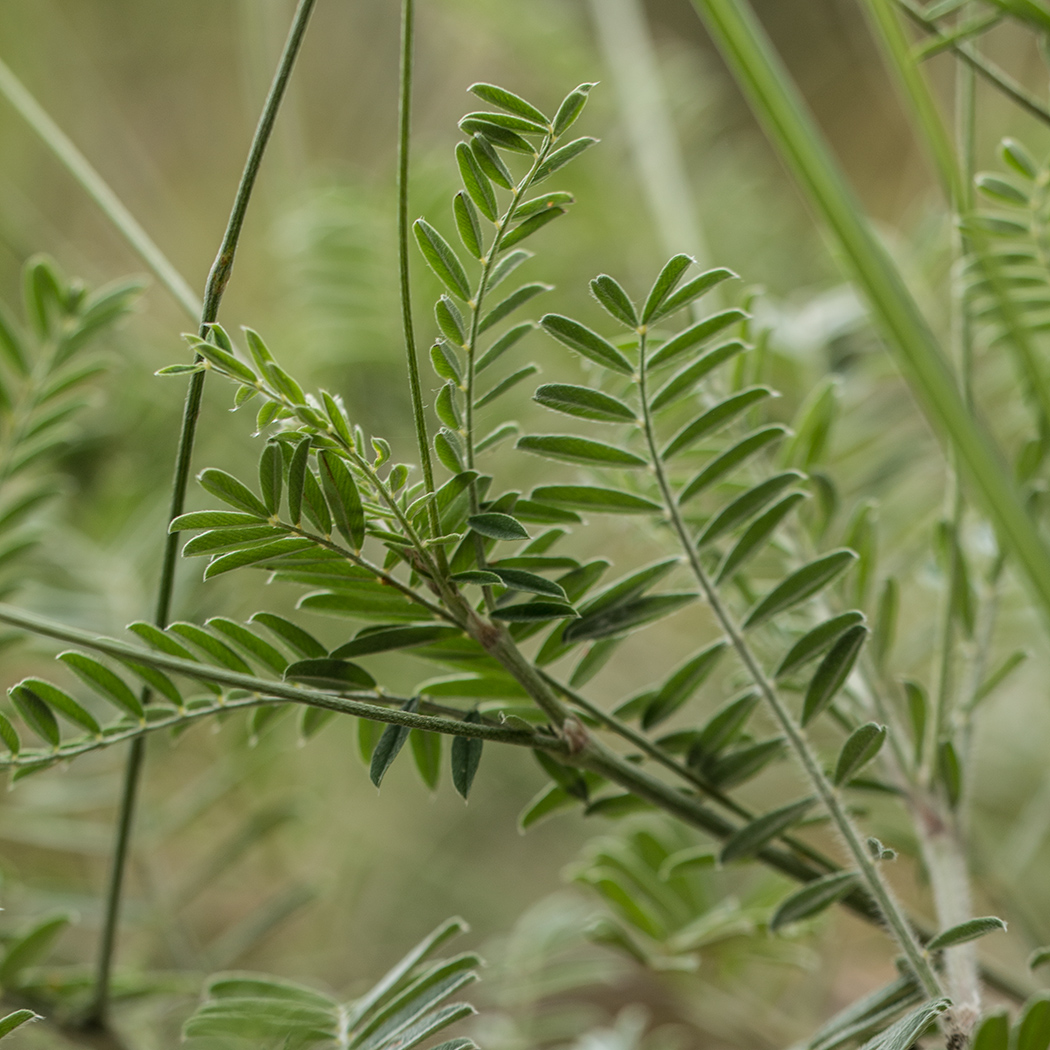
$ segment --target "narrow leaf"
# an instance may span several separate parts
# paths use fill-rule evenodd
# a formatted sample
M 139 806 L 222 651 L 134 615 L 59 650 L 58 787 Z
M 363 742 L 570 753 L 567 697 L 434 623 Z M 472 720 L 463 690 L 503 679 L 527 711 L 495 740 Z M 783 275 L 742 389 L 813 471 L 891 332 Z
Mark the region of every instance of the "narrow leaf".
M 140 701 L 125 683 L 110 669 L 93 658 L 77 651 L 67 651 L 59 654 L 56 658 L 67 664 L 88 686 L 103 697 L 137 719 L 143 718 L 144 714 Z
M 541 502 L 552 503 L 566 506 L 586 512 L 622 514 L 649 513 L 657 513 L 661 511 L 660 505 L 647 498 L 632 493 L 600 487 L 576 485 L 555 485 L 536 488 L 532 493 L 532 498 Z
M 653 285 L 647 298 L 642 311 L 641 320 L 642 324 L 648 324 L 657 310 L 679 283 L 687 270 L 695 261 L 691 256 L 684 254 L 678 254 L 671 258 L 664 266 Z
M 723 331 L 731 325 L 746 320 L 747 316 L 743 311 L 734 308 L 720 312 L 693 325 L 661 346 L 647 362 L 650 369 L 662 366 L 673 360 L 700 343 Z M 717 348 L 711 353 L 718 353 L 721 348 Z M 726 346 L 735 346 L 732 342 Z
M 866 626 L 859 624 L 846 630 L 834 644 L 821 662 L 807 688 L 802 709 L 801 724 L 806 726 L 829 706 L 851 672 L 869 632 Z
M 741 566 L 760 550 L 770 538 L 783 520 L 796 506 L 808 497 L 804 492 L 793 492 L 777 503 L 751 524 L 719 565 L 715 578 L 716 585 L 721 583 L 739 570 Z
M 661 453 L 661 458 L 666 460 L 727 425 L 748 409 L 774 393 L 768 387 L 752 387 L 726 398 L 683 427 L 668 443 Z
M 519 439 L 516 448 L 552 459 L 615 468 L 634 468 L 647 466 L 646 460 L 641 457 L 622 448 L 580 437 L 567 435 L 527 435 Z
M 359 551 L 364 544 L 365 532 L 365 516 L 360 495 L 352 474 L 341 457 L 328 450 L 321 450 L 318 454 L 321 477 L 327 499 L 339 531 L 355 551 Z
M 483 749 L 482 739 L 456 736 L 452 741 L 450 758 L 453 783 L 458 793 L 466 800 L 471 789 L 480 761 Z M 473 723 L 481 722 L 480 716 L 476 709 L 467 713 L 463 721 Z
M 474 206 L 469 196 L 465 192 L 461 191 L 455 195 L 453 204 L 454 216 L 459 234 L 462 242 L 469 252 L 477 259 L 481 259 L 484 253 L 480 223 Z
M 546 384 L 537 388 L 533 399 L 545 407 L 576 417 L 607 423 L 635 422 L 637 417 L 635 411 L 620 401 L 607 394 L 587 387 L 565 384 Z
M 651 324 L 684 308 L 724 281 L 738 276 L 732 271 L 724 268 L 718 268 L 706 272 L 689 281 L 677 291 L 667 296 L 659 307 L 648 315 L 647 323 Z
M 702 548 L 727 532 L 731 531 L 747 521 L 778 497 L 785 488 L 804 479 L 803 475 L 795 471 L 788 471 L 773 476 L 744 492 L 711 518 L 696 541 L 697 549 Z
M 516 541 L 530 538 L 528 532 L 520 522 L 510 515 L 497 512 L 485 512 L 468 516 L 467 523 L 471 529 L 479 534 L 495 540 Z
M 816 800 L 812 798 L 806 798 L 762 815 L 736 831 L 725 843 L 718 859 L 723 864 L 754 855 L 800 820 L 812 807 Z
M 858 878 L 856 873 L 847 871 L 835 873 L 810 882 L 790 895 L 779 905 L 770 921 L 770 929 L 774 932 L 789 924 L 811 917 L 824 910 L 858 886 Z
M 985 916 L 971 919 L 942 931 L 932 938 L 925 946 L 927 951 L 931 952 L 956 946 L 980 938 L 991 932 L 998 930 L 1006 931 L 1008 925 L 1001 919 L 994 916 Z
M 775 677 L 780 678 L 791 674 L 831 646 L 847 629 L 864 622 L 864 613 L 854 610 L 836 616 L 822 623 L 805 634 L 795 643 L 782 660 L 775 672 Z
M 410 731 L 408 727 L 390 724 L 385 727 L 372 754 L 369 773 L 370 779 L 378 789 L 381 785 L 382 781 L 407 739 Z M 418 710 L 418 698 L 413 697 L 402 706 L 402 710 L 412 712 Z
M 479 210 L 488 219 L 494 222 L 498 215 L 496 198 L 489 178 L 481 168 L 475 155 L 465 143 L 457 143 L 455 153 L 464 187 Z
M 439 232 L 423 219 L 417 219 L 413 226 L 418 244 L 429 266 L 450 291 L 464 301 L 468 301 L 471 297 L 469 282 L 465 271 L 455 252 Z
M 618 349 L 606 340 L 582 324 L 561 315 L 547 314 L 541 319 L 540 324 L 549 334 L 569 348 L 594 361 L 621 374 L 629 375 L 633 373 L 632 366 Z
M 669 677 L 646 707 L 641 718 L 642 728 L 649 729 L 670 717 L 688 700 L 710 675 L 727 647 L 726 641 L 719 641 L 703 650 L 689 660 Z
M 737 340 L 719 345 L 682 369 L 668 380 L 652 399 L 650 405 L 652 411 L 657 411 L 689 392 L 704 377 L 715 368 L 747 349 L 745 344 Z M 784 428 L 778 428 L 783 432 Z
M 793 573 L 754 606 L 745 619 L 743 626 L 747 628 L 760 624 L 818 592 L 830 583 L 856 560 L 855 553 L 846 549 L 840 549 L 814 560 Z
M 542 181 L 577 157 L 590 147 L 597 143 L 597 139 L 590 137 L 581 137 L 551 152 L 546 159 L 538 166 L 532 180 L 534 185 Z
M 550 122 L 541 111 L 517 95 L 505 89 L 492 84 L 480 82 L 470 86 L 467 90 L 472 93 L 483 101 L 542 126 L 547 126 Z
M 198 477 L 201 486 L 224 502 L 244 512 L 255 515 L 264 520 L 270 516 L 267 507 L 242 483 L 224 471 L 214 468 L 206 468 Z
M 854 730 L 844 744 L 837 761 L 833 778 L 834 783 L 840 786 L 852 779 L 857 772 L 877 755 L 884 743 L 887 735 L 887 727 L 870 721 Z
M 626 292 L 618 282 L 610 276 L 604 274 L 598 276 L 590 282 L 591 291 L 595 298 L 606 310 L 613 317 L 629 328 L 637 328 L 638 320 L 634 306 Z

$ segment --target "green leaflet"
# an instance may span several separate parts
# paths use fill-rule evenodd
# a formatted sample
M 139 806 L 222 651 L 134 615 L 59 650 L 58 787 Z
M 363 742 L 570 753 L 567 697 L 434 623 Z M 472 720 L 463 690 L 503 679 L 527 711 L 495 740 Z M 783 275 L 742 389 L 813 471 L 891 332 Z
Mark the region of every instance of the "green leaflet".
M 1050 996 L 1042 992 L 1028 1001 L 1014 1025 L 1014 1038 L 1012 1042 L 1014 1050 L 1046 1050 L 1050 1043 Z
M 426 787 L 432 791 L 436 790 L 440 775 L 442 744 L 442 738 L 440 734 L 412 728 L 409 734 L 409 744 L 417 770 Z
M 242 649 L 256 659 L 260 664 L 277 674 L 282 676 L 289 663 L 280 652 L 261 637 L 235 621 L 221 617 L 213 617 L 206 621 L 207 626 L 223 634 Z
M 266 525 L 254 525 L 214 529 L 201 533 L 187 541 L 182 550 L 183 557 L 192 557 L 256 545 L 263 541 L 279 538 L 286 535 L 285 531 L 277 527 Z
M 685 485 L 678 497 L 678 503 L 682 505 L 730 473 L 752 456 L 771 443 L 779 440 L 788 432 L 785 427 L 777 425 L 762 428 L 749 434 L 716 458 Z
M 7 944 L 3 961 L 0 965 L 0 984 L 9 989 L 17 989 L 21 983 L 20 978 L 24 971 L 41 963 L 47 956 L 55 941 L 71 922 L 70 917 L 66 915 L 57 915 L 44 919 L 27 932 Z
M 57 749 L 61 741 L 61 733 L 56 719 L 49 706 L 33 691 L 17 684 L 7 691 L 16 710 L 28 727 L 53 748 Z
M 321 450 L 318 455 L 321 478 L 328 504 L 333 514 L 337 528 L 354 550 L 359 552 L 364 543 L 365 531 L 365 516 L 360 495 L 352 474 L 341 457 L 328 450 Z
M 700 773 L 715 786 L 726 788 L 737 785 L 753 778 L 772 762 L 782 757 L 785 749 L 785 741 L 781 736 L 737 748 L 711 758 L 705 758 L 701 753 L 699 764 Z
M 552 459 L 610 467 L 631 469 L 646 466 L 646 460 L 641 457 L 622 448 L 585 438 L 567 435 L 525 435 L 517 441 L 516 448 Z
M 381 786 L 382 781 L 407 739 L 410 731 L 407 727 L 390 724 L 385 727 L 372 754 L 369 772 L 370 779 L 377 788 Z M 402 710 L 412 712 L 418 711 L 418 697 L 413 697 L 402 706 Z
M 1003 920 L 994 916 L 986 916 L 971 919 L 943 931 L 933 937 L 926 945 L 926 950 L 931 952 L 956 946 L 977 939 L 997 930 L 1005 931 L 1007 927 Z
M 250 666 L 226 643 L 201 627 L 192 623 L 178 621 L 169 625 L 168 630 L 184 638 L 217 663 L 239 673 L 252 674 Z
M 42 702 L 62 715 L 71 723 L 95 735 L 101 734 L 101 729 L 96 719 L 75 700 L 66 693 L 47 681 L 35 678 L 27 678 L 16 684 L 14 689 L 31 692 Z
M 235 569 L 260 562 L 273 560 L 291 554 L 314 548 L 314 541 L 303 537 L 287 537 L 214 557 L 205 568 L 204 576 L 206 580 Z
M 10 753 L 11 757 L 16 757 L 19 753 L 21 749 L 21 743 L 18 735 L 10 721 L 4 714 L 0 713 L 0 740 Z
M 662 302 L 648 317 L 647 323 L 651 324 L 665 317 L 670 316 L 690 304 L 727 279 L 738 277 L 734 272 L 724 268 L 715 268 L 692 279 L 679 289 L 666 297 Z
M 1044 946 L 1034 950 L 1029 956 L 1027 962 L 1028 968 L 1033 970 L 1050 962 L 1050 946 Z
M 700 534 L 696 542 L 697 548 L 702 548 L 727 532 L 731 531 L 743 524 L 759 512 L 780 495 L 783 490 L 792 484 L 803 479 L 803 475 L 795 471 L 788 471 L 773 476 L 744 492 L 711 518 Z M 724 575 L 720 568 L 719 579 Z M 726 574 L 734 570 L 729 569 Z
M 454 196 L 453 206 L 454 216 L 461 241 L 470 253 L 477 259 L 481 259 L 484 253 L 483 242 L 483 237 L 476 209 L 469 196 L 465 192 L 461 191 Z
M 838 786 L 845 784 L 865 765 L 875 757 L 881 749 L 887 736 L 887 727 L 870 721 L 854 730 L 841 749 L 836 765 L 832 781 Z
M 198 480 L 202 487 L 229 505 L 239 510 L 265 520 L 270 516 L 267 507 L 242 483 L 227 473 L 215 468 L 207 468 L 198 475 Z M 183 525 L 179 527 L 202 527 L 191 525 Z
M 260 458 L 259 468 L 260 490 L 265 505 L 270 515 L 275 515 L 279 513 L 283 480 L 283 457 L 279 446 L 272 442 L 268 442 Z
M 468 516 L 467 523 L 471 529 L 481 535 L 495 540 L 516 541 L 530 538 L 527 530 L 512 515 L 496 512 L 485 512 Z
M 435 624 L 424 625 L 405 625 L 383 626 L 363 629 L 350 641 L 333 650 L 331 657 L 338 659 L 343 659 L 425 645 L 438 640 L 463 636 L 459 628 Z
M 666 460 L 693 445 L 701 439 L 723 428 L 752 406 L 772 395 L 773 391 L 766 387 L 752 387 L 724 399 L 679 430 L 661 452 L 661 458 Z
M 546 384 L 537 388 L 533 400 L 550 409 L 581 418 L 608 423 L 636 422 L 636 412 L 622 402 L 602 392 L 587 387 L 565 384 Z
M 529 364 L 518 370 L 497 384 L 478 398 L 475 403 L 475 408 L 480 408 L 490 403 L 525 379 L 539 371 L 535 364 Z
M 560 137 L 576 120 L 584 108 L 590 91 L 597 84 L 593 83 L 583 83 L 568 94 L 559 107 L 552 123 L 552 129 L 555 136 Z
M 474 154 L 466 143 L 457 143 L 455 151 L 456 157 L 464 187 L 478 209 L 488 220 L 495 222 L 498 213 L 495 194 L 488 177 L 481 168 Z
M 144 712 L 140 701 L 124 682 L 111 670 L 92 657 L 77 651 L 66 651 L 58 654 L 57 659 L 61 660 L 92 689 L 104 698 L 135 718 L 140 719 L 144 717 Z
M 754 855 L 800 820 L 815 804 L 815 798 L 806 798 L 762 815 L 736 831 L 725 843 L 719 856 L 720 863 L 724 864 Z
M 22 1025 L 30 1021 L 41 1019 L 41 1015 L 39 1015 L 32 1010 L 23 1008 L 11 1012 L 0 1018 L 0 1038 L 4 1037 Z
M 598 276 L 589 283 L 593 295 L 612 317 L 632 329 L 637 327 L 638 319 L 634 306 L 626 292 L 615 279 L 605 274 Z
M 542 282 L 534 282 L 521 287 L 500 302 L 485 314 L 478 327 L 478 334 L 483 333 L 506 318 L 511 313 L 538 295 L 553 290 L 553 286 Z
M 655 312 L 664 302 L 677 286 L 688 269 L 695 261 L 691 256 L 684 254 L 679 254 L 672 257 L 663 267 L 657 277 L 650 291 L 642 310 L 641 319 L 642 324 L 649 324 Z
M 534 106 L 515 94 L 493 84 L 479 82 L 470 86 L 467 90 L 486 102 L 508 112 L 525 118 L 535 124 L 545 126 L 549 124 L 548 118 Z
M 526 321 L 510 329 L 497 339 L 488 350 L 483 353 L 476 361 L 475 372 L 479 373 L 497 360 L 508 350 L 514 346 L 527 334 L 536 328 L 532 321 Z
M 618 349 L 602 337 L 585 326 L 564 316 L 553 314 L 546 314 L 540 321 L 541 326 L 552 336 L 564 345 L 603 366 L 628 376 L 633 374 L 633 367 Z
M 696 744 L 697 752 L 707 755 L 717 754 L 730 744 L 740 733 L 757 706 L 760 698 L 758 693 L 752 690 L 735 699 L 731 699 L 714 713 L 701 729 Z
M 1008 1050 L 1009 1044 L 1009 1018 L 1005 1011 L 998 1010 L 984 1017 L 974 1033 L 971 1043 L 972 1050 Z
M 640 628 L 674 613 L 697 598 L 696 593 L 665 593 L 654 595 L 646 595 L 611 606 L 589 615 L 580 614 L 580 618 L 567 626 L 562 636 L 565 642 L 575 642 L 588 639 L 592 640 L 617 636 Z
M 732 341 L 716 347 L 682 369 L 668 380 L 665 384 L 651 399 L 650 407 L 653 412 L 658 411 L 691 391 L 696 384 L 712 370 L 748 348 L 739 341 Z
M 323 657 L 327 652 L 326 648 L 312 635 L 304 629 L 282 617 L 268 612 L 256 612 L 251 617 L 249 622 L 261 624 L 298 654 L 310 658 Z
M 414 232 L 421 251 L 427 263 L 436 275 L 455 296 L 467 302 L 471 297 L 469 282 L 465 271 L 457 255 L 441 234 L 423 219 L 417 219 L 413 226 Z
M 802 709 L 801 724 L 806 726 L 829 706 L 851 672 L 869 632 L 866 626 L 859 624 L 847 629 L 834 644 L 821 662 L 807 688 Z
M 764 546 L 787 515 L 808 496 L 802 492 L 793 492 L 777 503 L 751 524 L 719 565 L 715 577 L 715 583 L 720 584 L 734 573 Z
M 484 118 L 498 116 L 493 114 L 485 114 L 484 117 L 480 115 L 460 120 L 459 126 L 464 132 L 484 141 L 495 152 L 494 146 L 513 152 L 529 155 L 534 153 L 533 147 L 515 131 L 505 127 L 500 122 Z
M 309 472 L 309 455 L 313 439 L 308 435 L 299 441 L 291 455 L 288 471 L 287 499 L 290 519 L 293 525 L 299 526 L 301 522 L 303 500 L 305 491 L 306 477 Z
M 688 700 L 710 675 L 727 647 L 725 640 L 715 643 L 694 656 L 668 678 L 645 708 L 641 716 L 642 729 L 649 729 L 671 716 Z
M 450 751 L 451 775 L 456 790 L 466 801 L 468 797 L 482 756 L 483 744 L 482 739 L 456 736 L 453 739 Z M 464 722 L 475 723 L 482 721 L 480 715 L 475 708 L 466 714 Z
M 858 886 L 858 875 L 854 872 L 838 872 L 810 882 L 784 899 L 777 908 L 770 922 L 770 929 L 776 931 L 787 925 L 813 916 L 824 910 Z
M 656 349 L 647 362 L 647 367 L 651 369 L 660 367 L 677 358 L 700 343 L 720 333 L 733 324 L 746 320 L 747 314 L 737 309 L 730 309 L 716 314 L 691 326 Z M 716 357 L 711 368 L 722 362 Z M 718 355 L 720 347 L 710 353 Z
M 443 293 L 435 305 L 435 317 L 439 330 L 452 345 L 463 348 L 467 341 L 467 329 L 465 320 L 453 300 Z M 454 377 L 447 375 L 441 377 L 448 379 Z
M 495 183 L 505 189 L 513 189 L 513 179 L 509 171 L 493 146 L 485 137 L 479 134 L 472 134 L 470 146 L 474 156 L 485 175 Z
M 586 136 L 577 139 L 551 152 L 543 163 L 538 166 L 532 180 L 534 185 L 542 181 L 577 157 L 599 140 Z
M 622 514 L 647 513 L 657 513 L 662 509 L 660 505 L 644 497 L 627 492 L 600 487 L 579 485 L 555 485 L 538 487 L 532 491 L 532 498 L 541 502 L 565 506 L 586 512 Z
M 864 623 L 865 618 L 862 612 L 854 610 L 833 617 L 807 632 L 796 642 L 784 657 L 775 672 L 775 677 L 780 678 L 791 674 L 831 646 L 848 628 Z
M 793 573 L 756 604 L 748 614 L 743 623 L 744 629 L 756 626 L 813 595 L 830 583 L 856 560 L 855 553 L 846 549 L 839 549 L 814 560 Z
M 540 595 L 545 595 L 567 601 L 567 594 L 561 585 L 536 574 L 522 569 L 493 566 L 492 571 L 503 585 L 513 590 L 524 591 Z

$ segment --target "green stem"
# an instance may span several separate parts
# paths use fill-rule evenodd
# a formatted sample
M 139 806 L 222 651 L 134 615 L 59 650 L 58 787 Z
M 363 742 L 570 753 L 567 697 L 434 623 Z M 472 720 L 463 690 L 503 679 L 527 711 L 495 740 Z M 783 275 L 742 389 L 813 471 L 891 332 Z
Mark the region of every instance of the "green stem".
M 638 381 L 643 427 L 652 465 L 672 527 L 677 535 L 690 567 L 714 615 L 786 736 L 807 777 L 823 804 L 859 870 L 868 891 L 875 900 L 891 933 L 903 952 L 916 978 L 931 998 L 943 995 L 940 984 L 905 915 L 878 871 L 867 849 L 799 727 L 791 716 L 725 607 L 702 565 L 694 542 L 682 517 L 670 486 L 657 445 L 647 393 L 646 329 L 639 327 L 639 358 Z
M 202 306 L 193 290 L 100 175 L 19 80 L 5 63 L 0 60 L 0 92 L 52 152 L 86 193 L 91 197 L 118 231 L 184 311 L 196 321 L 201 315 Z
M 435 491 L 434 475 L 421 384 L 410 291 L 408 194 L 412 89 L 413 78 L 414 0 L 402 0 L 397 176 L 399 266 L 402 321 L 417 444 L 427 494 Z M 436 508 L 432 502 L 427 510 L 432 536 L 439 536 L 440 524 Z M 439 548 L 437 557 L 443 575 L 447 575 L 447 563 L 443 548 Z
M 232 269 L 247 209 L 271 132 L 316 0 L 300 0 L 289 34 L 259 120 L 233 202 L 225 232 L 207 281 L 200 314 L 200 337 L 207 337 L 209 326 L 215 321 Z M 140 737 L 132 742 L 127 762 L 103 920 L 94 992 L 83 1024 L 89 1028 L 106 1028 L 116 936 L 132 821 L 144 757 L 144 741 Z M 169 521 L 182 514 L 190 475 L 193 448 L 203 392 L 205 371 L 192 375 L 186 396 L 174 474 Z M 156 625 L 163 628 L 168 621 L 174 584 L 178 533 L 170 533 L 166 538 L 154 616 Z

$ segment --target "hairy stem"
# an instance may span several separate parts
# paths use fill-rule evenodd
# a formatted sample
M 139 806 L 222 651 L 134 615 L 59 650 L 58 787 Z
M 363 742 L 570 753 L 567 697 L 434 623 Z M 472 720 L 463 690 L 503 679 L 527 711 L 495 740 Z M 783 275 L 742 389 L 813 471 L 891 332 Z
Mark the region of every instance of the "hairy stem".
M 701 590 L 717 620 L 786 736 L 812 787 L 820 798 L 861 874 L 867 889 L 877 903 L 889 930 L 903 952 L 915 976 L 930 997 L 943 995 L 941 986 L 908 921 L 877 868 L 808 743 L 726 609 L 702 565 L 693 540 L 683 519 L 666 475 L 657 445 L 647 393 L 646 329 L 639 327 L 639 359 L 638 384 L 643 416 L 643 427 L 651 461 L 669 518 Z
M 208 277 L 200 315 L 200 334 L 203 339 L 216 318 L 230 276 L 247 209 L 271 132 L 316 0 L 300 0 L 292 25 L 252 141 L 219 250 Z M 142 772 L 144 741 L 140 738 L 132 742 L 125 771 L 116 838 L 111 864 L 93 996 L 84 1021 L 85 1027 L 100 1028 L 106 1025 L 115 945 L 134 809 Z M 192 375 L 186 397 L 174 473 L 169 521 L 182 514 L 190 474 L 193 448 L 203 392 L 205 371 Z M 157 626 L 164 627 L 168 621 L 174 584 L 178 533 L 170 533 L 166 538 L 154 616 Z
M 191 287 L 117 196 L 107 183 L 24 86 L 5 63 L 0 60 L 0 92 L 52 152 L 82 188 L 95 202 L 117 230 L 184 311 L 196 321 L 202 315 L 202 305 Z

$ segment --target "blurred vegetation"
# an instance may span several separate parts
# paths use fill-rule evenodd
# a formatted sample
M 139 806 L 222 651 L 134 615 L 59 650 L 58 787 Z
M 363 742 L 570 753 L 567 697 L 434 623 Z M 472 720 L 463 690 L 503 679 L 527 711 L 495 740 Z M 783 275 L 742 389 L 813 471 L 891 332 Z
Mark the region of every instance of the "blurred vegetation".
M 783 889 L 762 875 L 690 962 L 658 976 L 582 936 L 602 909 L 583 876 L 603 827 L 572 812 L 518 834 L 516 816 L 547 779 L 526 754 L 488 754 L 468 807 L 446 785 L 428 798 L 405 762 L 375 792 L 356 754 L 355 730 L 341 719 L 300 748 L 284 730 L 249 745 L 244 723 L 236 720 L 151 742 L 119 959 L 120 1026 L 139 1048 L 170 1046 L 206 972 L 229 967 L 265 970 L 352 995 L 448 914 L 469 918 L 472 944 L 488 957 L 475 1036 L 486 1050 L 569 1044 L 578 1050 L 785 1045 L 890 972 L 889 949 L 868 927 L 839 915 L 796 944 L 756 947 L 745 938 Z M 809 216 L 751 119 L 686 0 L 653 0 L 649 7 L 665 90 L 709 254 L 758 289 L 757 324 L 768 329 L 767 378 L 785 393 L 777 417 L 789 421 L 819 377 L 835 377 L 839 417 L 825 461 L 843 500 L 831 530 L 840 535 L 860 499 L 878 501 L 882 570 L 908 582 L 896 663 L 899 674 L 925 675 L 943 572 L 926 542 L 943 502 L 943 458 Z M 412 443 L 398 316 L 394 178 L 398 11 L 388 0 L 320 4 L 253 203 L 222 319 L 258 329 L 300 380 L 341 392 L 352 416 L 399 447 Z M 83 150 L 196 289 L 203 285 L 292 5 L 289 0 L 184 0 L 179 5 L 110 0 L 12 0 L 0 7 L 0 53 Z M 411 213 L 441 214 L 455 186 L 450 147 L 468 83 L 491 79 L 550 106 L 579 80 L 595 80 L 586 129 L 603 140 L 566 179 L 578 201 L 570 219 L 551 230 L 532 277 L 555 285 L 544 306 L 597 324 L 584 277 L 605 269 L 638 290 L 670 250 L 654 236 L 609 71 L 583 0 L 441 0 L 420 9 Z M 21 603 L 103 634 L 150 613 L 181 406 L 178 386 L 152 373 L 186 353 L 177 333 L 191 326 L 156 283 L 104 349 L 109 369 L 56 465 L 67 499 L 41 522 L 46 536 L 21 584 Z M 855 5 L 844 0 L 769 0 L 757 6 L 935 326 L 950 268 L 950 222 Z M 0 863 L 6 936 L 47 912 L 76 915 L 52 956 L 66 981 L 93 958 L 123 757 L 109 750 L 20 785 L 0 801 Z M 975 775 L 982 788 L 974 820 L 982 904 L 1007 910 L 1038 944 L 1050 941 L 1050 802 L 1045 785 L 1047 659 L 1031 658 L 989 702 Z M 141 268 L 118 236 L 9 107 L 0 106 L 0 300 L 17 304 L 24 261 L 43 251 L 94 287 Z M 195 462 L 247 476 L 253 471 L 252 416 L 228 416 L 229 391 L 217 383 L 207 394 Z M 673 619 L 657 645 L 639 642 L 630 665 L 595 678 L 596 693 L 627 698 L 679 661 L 688 624 Z M 258 607 L 260 587 L 220 580 L 204 586 L 194 563 L 179 569 L 178 617 L 245 616 Z M 994 408 L 1016 404 L 1009 366 L 991 360 L 981 367 L 987 415 L 1007 440 L 1021 425 Z M 1043 650 L 1032 611 L 1012 589 L 1002 603 L 1002 648 Z M 608 554 L 623 571 L 653 556 L 647 525 L 607 529 Z M 1037 77 L 1038 57 L 1019 30 L 1006 25 L 990 45 L 1023 81 Z M 50 668 L 46 647 L 27 644 L 5 653 L 5 683 Z M 909 833 L 892 804 L 871 801 L 870 826 L 904 852 Z M 993 95 L 979 165 L 1020 119 Z M 413 277 L 424 325 L 439 284 L 419 265 Z M 775 801 L 794 776 L 780 771 L 756 788 L 755 804 Z M 527 355 L 557 375 L 551 341 L 532 334 Z M 10 1045 L 60 1045 L 51 1029 L 29 1026 Z M 920 866 L 910 862 L 902 893 L 925 902 Z M 287 612 L 297 595 L 270 587 L 266 607 Z M 657 820 L 632 818 L 635 833 L 673 834 Z M 543 477 L 540 462 L 515 466 L 526 485 Z M 318 618 L 316 633 L 335 644 L 341 626 Z M 950 60 L 933 62 L 935 83 L 950 85 Z M 1024 128 L 1030 148 L 1046 150 L 1047 134 Z M 417 674 L 390 657 L 391 681 Z M 725 890 L 706 873 L 713 900 Z

